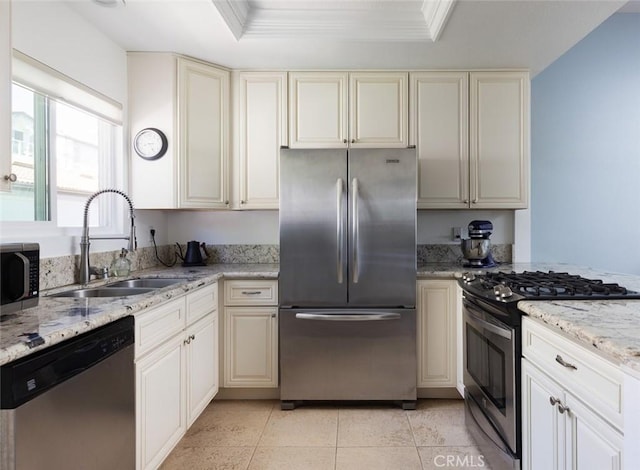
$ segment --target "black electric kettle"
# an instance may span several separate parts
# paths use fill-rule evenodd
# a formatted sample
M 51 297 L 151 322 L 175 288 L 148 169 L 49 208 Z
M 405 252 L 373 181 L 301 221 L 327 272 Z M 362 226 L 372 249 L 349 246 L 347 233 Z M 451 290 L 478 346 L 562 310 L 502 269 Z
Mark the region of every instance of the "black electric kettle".
M 180 253 L 178 256 L 183 260 L 182 266 L 205 266 L 206 264 L 204 260 L 203 255 L 201 251 L 201 246 L 206 255 L 205 243 L 200 244 L 198 241 L 189 241 L 187 244 L 186 254 L 183 256 L 181 247 L 177 242 L 176 244 Z

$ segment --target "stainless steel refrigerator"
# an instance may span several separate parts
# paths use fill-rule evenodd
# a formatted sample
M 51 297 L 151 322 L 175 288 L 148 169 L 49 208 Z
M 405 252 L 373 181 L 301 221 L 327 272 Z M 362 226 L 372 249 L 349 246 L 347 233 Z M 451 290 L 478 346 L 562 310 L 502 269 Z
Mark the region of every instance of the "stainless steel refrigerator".
M 416 150 L 410 149 L 282 149 L 280 153 L 280 274 L 279 281 L 280 377 L 282 409 L 290 409 L 302 400 L 383 400 L 398 401 L 407 409 L 415 407 L 416 393 Z

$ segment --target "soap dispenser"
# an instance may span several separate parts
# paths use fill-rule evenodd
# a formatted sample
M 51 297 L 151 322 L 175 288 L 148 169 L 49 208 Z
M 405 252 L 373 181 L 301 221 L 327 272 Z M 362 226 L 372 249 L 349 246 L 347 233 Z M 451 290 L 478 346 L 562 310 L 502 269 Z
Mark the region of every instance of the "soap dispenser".
M 129 276 L 131 269 L 131 261 L 126 257 L 128 252 L 125 248 L 122 248 L 120 255 L 114 261 L 111 268 L 112 272 L 115 277 L 124 277 Z

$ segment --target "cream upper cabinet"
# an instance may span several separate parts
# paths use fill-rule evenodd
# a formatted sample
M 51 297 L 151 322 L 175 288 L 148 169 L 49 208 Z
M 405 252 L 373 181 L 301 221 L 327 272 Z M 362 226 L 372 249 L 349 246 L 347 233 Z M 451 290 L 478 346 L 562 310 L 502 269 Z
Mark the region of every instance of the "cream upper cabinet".
M 470 77 L 470 195 L 472 208 L 492 209 L 505 208 L 515 209 L 526 208 L 528 204 L 530 109 L 529 73 L 525 72 L 471 72 Z
M 457 383 L 457 283 L 453 280 L 418 280 L 417 319 L 418 370 L 417 384 L 418 388 L 427 388 L 456 387 Z
M 469 208 L 469 154 L 468 121 L 469 114 L 468 99 L 468 72 L 417 72 L 410 74 L 410 92 L 411 144 L 416 145 L 418 154 L 418 208 Z
M 527 72 L 511 71 L 488 72 L 413 72 L 410 77 L 411 144 L 416 145 L 419 159 L 418 196 L 418 208 L 433 209 L 479 208 L 483 209 L 526 208 L 528 203 L 529 151 L 529 76 Z
M 3 177 L 11 174 L 11 108 L 11 82 L 12 78 L 11 71 L 12 52 L 11 45 L 11 3 L 7 1 L 0 1 L 0 81 L 3 85 L 0 89 L 0 186 L 0 191 L 5 190 L 10 190 L 11 182 Z
M 404 72 L 291 72 L 289 76 L 289 147 L 296 148 L 396 147 L 406 147 L 408 143 L 408 74 Z
M 236 119 L 237 136 L 234 166 L 234 209 L 279 209 L 279 148 L 288 144 L 287 110 L 287 72 L 240 72 L 234 75 L 234 105 L 238 111 Z
M 137 208 L 146 209 L 197 208 L 204 209 L 223 209 L 229 207 L 229 85 L 229 72 L 224 69 L 169 53 L 128 53 L 128 89 L 130 134 L 131 140 L 141 130 L 149 127 L 159 129 L 167 135 L 168 149 L 165 155 L 155 160 L 147 160 L 138 156 L 130 144 L 131 162 L 131 194 Z

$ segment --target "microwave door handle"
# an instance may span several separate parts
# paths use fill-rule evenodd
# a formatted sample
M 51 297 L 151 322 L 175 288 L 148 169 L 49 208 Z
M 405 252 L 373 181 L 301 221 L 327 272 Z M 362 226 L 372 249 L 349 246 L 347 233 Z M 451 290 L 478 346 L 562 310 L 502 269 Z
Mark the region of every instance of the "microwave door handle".
M 337 203 L 336 212 L 337 212 L 336 219 L 336 232 L 337 254 L 337 280 L 338 284 L 342 284 L 343 282 L 344 262 L 343 243 L 344 232 L 343 223 L 343 199 L 344 197 L 343 182 L 342 178 L 338 178 L 336 184 L 336 205 Z
M 465 308 L 467 312 L 468 318 L 469 321 L 484 329 L 504 338 L 510 340 L 512 339 L 512 333 L 511 329 L 502 327 L 489 322 L 481 318 L 475 313 L 473 309 L 466 305 Z
M 21 300 L 29 296 L 29 286 L 30 264 L 30 260 L 21 253 L 14 253 L 20 260 L 23 265 L 23 272 L 24 276 L 23 281 L 23 291 L 22 295 L 14 300 Z

